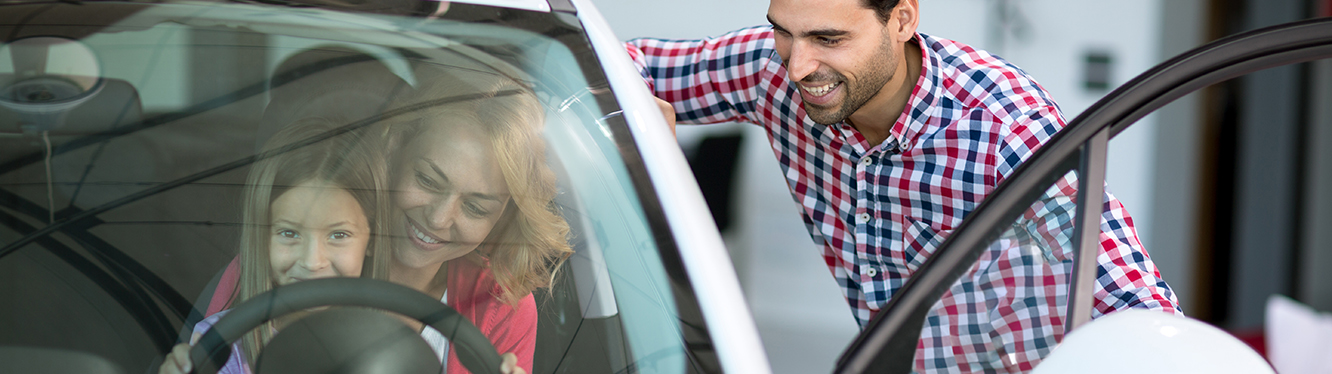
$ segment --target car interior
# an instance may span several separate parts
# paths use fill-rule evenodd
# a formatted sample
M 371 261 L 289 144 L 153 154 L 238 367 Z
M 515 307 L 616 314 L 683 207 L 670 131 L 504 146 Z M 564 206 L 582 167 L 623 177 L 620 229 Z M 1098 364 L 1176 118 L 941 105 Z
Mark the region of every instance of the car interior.
M 0 28 L 16 36 L 0 53 L 0 74 L 6 92 L 21 92 L 0 99 L 0 263 L 0 284 L 21 286 L 0 289 L 0 297 L 13 307 L 0 309 L 0 356 L 19 370 L 37 368 L 46 372 L 155 372 L 163 354 L 203 317 L 223 269 L 236 256 L 240 229 L 239 200 L 249 166 L 259 145 L 291 119 L 317 115 L 364 122 L 380 114 L 395 90 L 411 89 L 414 64 L 429 64 L 471 74 L 506 75 L 532 86 L 548 107 L 546 134 L 548 145 L 548 159 L 559 178 L 561 192 L 555 202 L 571 228 L 572 257 L 562 264 L 553 286 L 535 292 L 539 315 L 534 373 L 715 371 L 716 359 L 694 353 L 708 351 L 707 333 L 680 269 L 664 270 L 655 233 L 635 200 L 642 191 L 622 185 L 628 175 L 612 127 L 619 120 L 602 108 L 609 93 L 590 87 L 581 73 L 553 60 L 575 58 L 570 50 L 531 35 L 525 39 L 531 50 L 487 43 L 502 39 L 478 37 L 497 30 L 439 26 L 460 32 L 459 44 L 417 35 L 379 44 L 335 41 L 338 37 L 310 37 L 325 30 L 292 31 L 301 25 L 230 25 L 247 11 L 186 19 L 144 9 L 147 5 L 106 3 L 101 17 L 89 17 L 87 6 L 9 7 L 0 16 Z M 23 100 L 18 72 L 43 70 L 39 56 L 79 47 L 97 55 L 94 87 L 78 87 L 77 79 L 60 78 L 77 104 L 58 109 L 39 99 Z M 79 28 L 41 27 L 61 19 L 94 19 L 93 26 Z M 446 48 L 405 48 L 414 38 L 439 43 Z M 187 75 L 189 84 L 171 88 L 172 79 Z M 460 7 L 458 18 L 468 18 L 468 7 Z

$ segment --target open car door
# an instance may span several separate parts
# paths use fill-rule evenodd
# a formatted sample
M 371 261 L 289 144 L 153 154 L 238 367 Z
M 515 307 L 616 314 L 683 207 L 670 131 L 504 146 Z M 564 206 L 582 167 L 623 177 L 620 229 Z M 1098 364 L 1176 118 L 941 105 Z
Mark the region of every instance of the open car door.
M 993 247 L 1022 242 L 1022 230 L 1014 230 L 1030 217 L 1034 205 L 1050 206 L 1050 187 L 1075 179 L 1077 201 L 1086 201 L 1082 197 L 1103 194 L 1108 141 L 1144 116 L 1196 90 L 1259 70 L 1332 57 L 1332 18 L 1289 23 L 1239 34 L 1204 45 L 1158 65 L 1116 89 L 1078 116 L 1045 144 L 1006 180 L 940 245 L 847 348 L 835 367 L 835 373 L 907 373 L 913 371 L 917 347 L 926 319 L 937 302 L 960 281 Z M 1101 204 L 1079 204 L 1068 202 L 1065 210 L 1065 252 L 1072 255 L 1065 296 L 1066 314 L 1057 317 L 1066 324 L 1044 328 L 1070 332 L 1091 319 L 1098 244 Z M 1049 257 L 1050 247 L 1037 245 L 1035 258 Z M 1042 348 L 1042 356 L 1055 348 L 1053 344 Z M 993 351 L 978 353 L 983 357 L 1000 355 Z

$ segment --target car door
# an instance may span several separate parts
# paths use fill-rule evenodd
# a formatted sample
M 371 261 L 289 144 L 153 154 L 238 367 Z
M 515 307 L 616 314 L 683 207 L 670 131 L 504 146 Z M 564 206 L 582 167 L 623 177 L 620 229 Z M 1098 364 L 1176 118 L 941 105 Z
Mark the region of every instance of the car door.
M 1212 42 L 1160 64 L 1113 91 L 1068 124 L 1010 176 L 951 234 L 846 349 L 836 366 L 835 373 L 907 373 L 913 370 L 918 342 L 929 313 L 953 287 L 966 283 L 977 267 L 984 268 L 997 247 L 1032 245 L 1031 258 L 1067 264 L 1066 296 L 1052 302 L 1067 304 L 1067 312 L 1057 316 L 1065 324 L 1045 327 L 1068 333 L 1091 319 L 1096 262 L 1090 260 L 1098 247 L 1100 204 L 1089 205 L 1077 204 L 1085 196 L 1101 195 L 1104 185 L 1107 142 L 1139 119 L 1181 97 L 1207 86 L 1267 68 L 1332 57 L 1332 19 L 1296 22 L 1252 31 Z M 1004 360 L 996 351 L 984 352 L 964 352 L 985 359 Z M 1032 232 L 1046 237 L 1023 237 Z M 1047 354 L 1055 345 L 1041 348 Z

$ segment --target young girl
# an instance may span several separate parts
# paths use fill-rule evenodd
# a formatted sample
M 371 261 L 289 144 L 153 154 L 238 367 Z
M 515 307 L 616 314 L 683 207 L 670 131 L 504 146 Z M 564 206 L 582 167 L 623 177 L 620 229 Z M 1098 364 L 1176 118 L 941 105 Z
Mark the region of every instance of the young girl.
M 386 214 L 380 209 L 387 209 L 384 152 L 361 138 L 356 131 L 330 136 L 337 127 L 331 120 L 305 118 L 286 127 L 270 138 L 248 176 L 243 198 L 242 228 L 238 287 L 231 306 L 278 286 L 309 279 L 332 277 L 368 277 L 387 279 L 390 257 L 387 241 L 383 235 Z M 220 373 L 247 373 L 264 345 L 291 317 L 269 322 L 242 337 L 233 348 L 231 357 Z M 190 345 L 178 344 L 160 368 L 161 373 L 188 372 L 191 368 L 188 355 Z M 227 312 L 223 311 L 210 316 L 195 326 L 191 345 Z

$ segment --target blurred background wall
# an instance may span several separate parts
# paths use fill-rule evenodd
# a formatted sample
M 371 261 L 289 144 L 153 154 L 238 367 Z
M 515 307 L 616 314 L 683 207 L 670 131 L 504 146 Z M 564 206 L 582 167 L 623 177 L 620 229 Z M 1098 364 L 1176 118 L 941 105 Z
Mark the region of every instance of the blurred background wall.
M 1146 248 L 1176 293 L 1187 315 L 1228 329 L 1260 346 L 1265 303 L 1270 294 L 1288 295 L 1324 311 L 1332 306 L 1332 219 L 1332 104 L 1332 63 L 1318 62 L 1257 73 L 1192 94 L 1140 121 L 1111 141 L 1107 180 L 1111 191 L 1129 208 Z M 1069 121 L 1118 86 L 1155 65 L 1206 42 L 1243 31 L 1324 14 L 1331 0 L 920 0 L 922 19 L 919 31 L 991 51 L 1027 71 L 1053 95 Z M 762 130 L 747 123 L 680 127 L 679 139 L 717 216 L 774 369 L 780 373 L 827 372 L 858 329 L 802 223 Z M 620 39 L 650 37 L 691 39 L 714 36 L 743 27 L 766 24 L 767 0 L 703 1 L 593 0 Z

